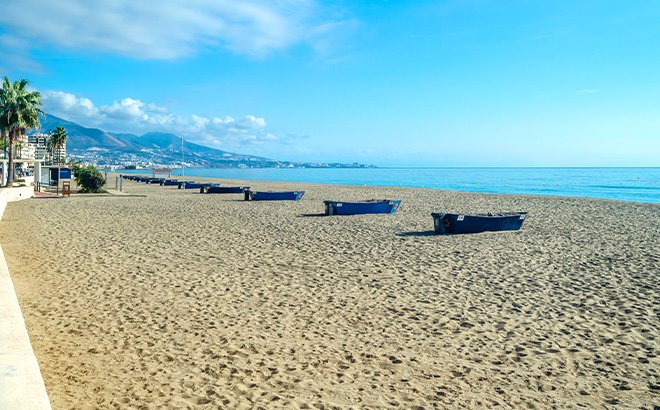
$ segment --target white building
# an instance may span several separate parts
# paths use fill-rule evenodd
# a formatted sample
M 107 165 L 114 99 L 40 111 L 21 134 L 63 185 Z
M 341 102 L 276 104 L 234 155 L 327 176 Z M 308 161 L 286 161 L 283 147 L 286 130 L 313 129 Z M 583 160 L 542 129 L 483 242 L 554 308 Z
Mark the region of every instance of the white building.
M 44 160 L 49 159 L 50 155 L 48 148 L 48 138 L 49 138 L 47 134 L 35 134 L 28 136 L 28 143 L 34 146 L 34 158 Z
M 28 137 L 24 135 L 20 135 L 17 139 L 14 145 L 15 153 L 15 159 L 35 159 L 34 154 L 35 156 L 35 145 L 28 143 Z
M 53 152 L 52 153 L 49 147 L 48 142 L 51 137 L 47 134 L 35 134 L 27 136 L 27 143 L 33 147 L 33 158 L 43 160 L 47 163 L 50 163 L 59 158 L 62 161 L 66 162 L 66 143 Z M 25 155 L 31 155 L 27 151 Z

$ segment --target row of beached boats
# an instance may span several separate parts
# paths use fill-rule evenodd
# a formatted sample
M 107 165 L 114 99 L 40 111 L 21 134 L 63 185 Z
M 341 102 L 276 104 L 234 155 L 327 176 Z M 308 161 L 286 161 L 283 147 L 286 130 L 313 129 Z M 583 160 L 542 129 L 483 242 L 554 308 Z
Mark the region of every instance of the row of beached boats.
M 434 230 L 436 234 L 459 234 L 476 233 L 490 231 L 511 231 L 520 229 L 527 216 L 527 212 L 512 212 L 508 213 L 468 214 L 440 213 L 432 213 L 434 224 Z M 180 189 L 198 189 L 201 194 L 242 194 L 245 201 L 299 201 L 304 197 L 305 191 L 285 191 L 281 192 L 263 191 L 253 191 L 247 186 L 222 186 L 216 183 L 200 183 L 190 180 L 183 181 L 174 179 L 145 177 L 138 175 L 121 175 L 123 179 L 150 184 L 157 184 L 163 186 L 176 186 Z M 353 202 L 339 201 L 324 201 L 325 207 L 325 215 L 391 214 L 396 212 L 402 204 L 400 200 L 370 200 Z

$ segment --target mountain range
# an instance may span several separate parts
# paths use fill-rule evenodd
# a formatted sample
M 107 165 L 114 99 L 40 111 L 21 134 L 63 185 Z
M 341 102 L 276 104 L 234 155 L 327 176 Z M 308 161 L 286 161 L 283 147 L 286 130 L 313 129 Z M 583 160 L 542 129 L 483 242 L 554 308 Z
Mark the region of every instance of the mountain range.
M 182 161 L 182 138 L 170 133 L 150 132 L 140 136 L 128 133 L 112 133 L 95 128 L 89 128 L 46 113 L 42 120 L 40 132 L 47 133 L 59 125 L 67 129 L 67 154 L 77 160 L 98 165 L 145 166 L 179 166 Z M 361 164 L 319 163 L 311 163 L 283 161 L 250 155 L 233 153 L 185 141 L 183 151 L 186 167 L 330 167 L 334 168 L 357 167 L 367 167 Z

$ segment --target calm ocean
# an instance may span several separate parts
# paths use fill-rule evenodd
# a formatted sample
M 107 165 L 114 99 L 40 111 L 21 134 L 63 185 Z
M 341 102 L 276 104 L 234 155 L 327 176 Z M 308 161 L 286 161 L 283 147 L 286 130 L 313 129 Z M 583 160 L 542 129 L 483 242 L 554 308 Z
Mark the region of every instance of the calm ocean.
M 264 180 L 356 185 L 374 185 L 418 187 L 488 193 L 507 193 L 600 198 L 629 201 L 660 203 L 660 168 L 388 168 L 366 169 L 240 169 L 186 168 L 185 177 L 210 177 L 255 180 Z M 180 176 L 180 169 L 174 173 Z

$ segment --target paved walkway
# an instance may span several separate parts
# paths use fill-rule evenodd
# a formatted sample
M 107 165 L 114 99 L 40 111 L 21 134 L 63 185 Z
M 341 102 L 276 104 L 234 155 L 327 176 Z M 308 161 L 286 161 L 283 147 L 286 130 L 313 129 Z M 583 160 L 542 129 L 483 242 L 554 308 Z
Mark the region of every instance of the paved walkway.
M 37 198 L 62 198 L 62 196 L 55 193 L 47 192 L 34 192 L 34 197 Z
M 36 410 L 51 409 L 43 380 L 40 372 L 38 363 L 33 351 L 3 252 L 0 246 L 0 410 Z M 32 187 L 0 189 L 0 219 L 8 202 L 30 198 L 33 194 Z

